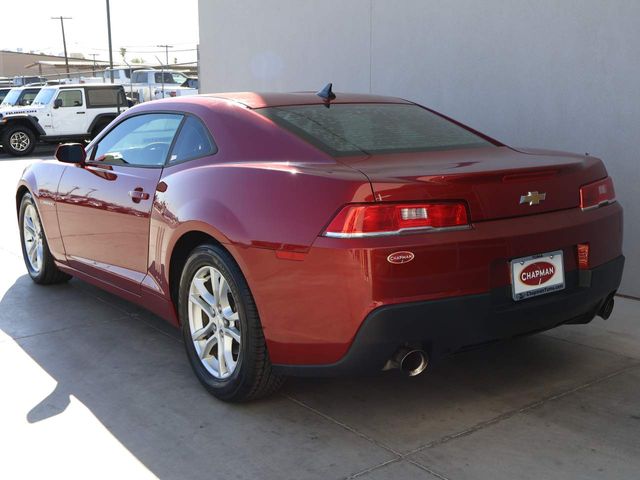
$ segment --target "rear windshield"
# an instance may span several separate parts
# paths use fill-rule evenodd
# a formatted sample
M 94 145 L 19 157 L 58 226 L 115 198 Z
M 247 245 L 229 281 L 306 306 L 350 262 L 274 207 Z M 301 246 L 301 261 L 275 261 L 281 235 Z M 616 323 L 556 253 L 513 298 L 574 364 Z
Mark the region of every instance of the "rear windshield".
M 334 104 L 328 108 L 323 105 L 307 105 L 263 108 L 256 111 L 293 133 L 333 156 L 413 152 L 483 147 L 493 145 L 491 142 L 448 120 L 419 106 L 403 104 Z

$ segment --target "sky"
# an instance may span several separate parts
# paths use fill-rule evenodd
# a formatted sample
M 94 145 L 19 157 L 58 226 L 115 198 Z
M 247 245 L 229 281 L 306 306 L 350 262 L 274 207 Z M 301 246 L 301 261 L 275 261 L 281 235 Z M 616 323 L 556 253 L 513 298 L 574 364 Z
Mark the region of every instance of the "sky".
M 0 29 L 0 49 L 42 52 L 49 54 L 63 54 L 62 34 L 59 20 L 51 20 L 51 16 L 73 17 L 64 21 L 68 54 L 81 53 L 91 60 L 95 53 L 98 60 L 108 60 L 108 46 L 106 0 L 28 0 L 22 4 L 30 13 L 20 12 L 19 4 L 13 4 L 16 11 L 12 21 L 5 18 Z M 157 63 L 156 57 L 165 62 L 165 49 L 156 47 L 162 43 L 174 46 L 169 52 L 170 64 L 176 58 L 181 62 L 195 61 L 198 38 L 198 0 L 183 0 L 167 2 L 160 0 L 110 0 L 114 63 L 121 63 L 120 47 L 127 48 L 126 59 L 141 58 L 149 63 Z M 22 17 L 25 21 L 15 21 Z

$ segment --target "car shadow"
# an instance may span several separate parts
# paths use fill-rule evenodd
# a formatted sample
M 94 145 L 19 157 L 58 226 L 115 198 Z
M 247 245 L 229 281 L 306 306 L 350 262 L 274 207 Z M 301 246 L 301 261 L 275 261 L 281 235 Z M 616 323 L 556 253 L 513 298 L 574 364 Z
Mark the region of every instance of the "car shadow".
M 55 389 L 31 405 L 24 405 L 26 422 L 34 424 L 65 413 L 72 397 L 79 399 L 125 448 L 160 478 L 179 477 L 188 471 L 199 472 L 189 477 L 205 477 L 212 466 L 220 467 L 220 456 L 211 456 L 211 442 L 225 432 L 224 466 L 218 473 L 234 474 L 234 466 L 259 475 L 262 461 L 269 455 L 269 473 L 263 478 L 278 478 L 278 472 L 293 472 L 308 460 L 308 448 L 334 456 L 332 449 L 358 449 L 364 440 L 344 429 L 340 424 L 396 452 L 408 452 L 441 439 L 571 390 L 628 364 L 630 359 L 543 335 L 520 339 L 453 356 L 433 366 L 423 375 L 411 379 L 397 372 L 361 378 L 319 379 L 290 379 L 280 394 L 250 404 L 232 405 L 215 400 L 198 384 L 188 365 L 178 331 L 153 314 L 74 278 L 67 284 L 44 287 L 33 284 L 27 275 L 20 276 L 0 299 L 0 327 L 56 384 Z M 317 443 L 318 432 L 330 427 L 334 429 L 326 442 Z M 332 444 L 331 438 L 351 434 L 344 443 Z

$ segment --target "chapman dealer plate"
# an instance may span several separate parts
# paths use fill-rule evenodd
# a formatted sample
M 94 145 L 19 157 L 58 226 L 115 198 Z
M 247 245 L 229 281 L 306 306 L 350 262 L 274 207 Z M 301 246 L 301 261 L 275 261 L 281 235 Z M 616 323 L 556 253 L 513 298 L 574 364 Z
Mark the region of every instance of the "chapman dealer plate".
M 546 253 L 511 260 L 512 291 L 513 299 L 517 301 L 545 294 L 564 289 L 565 285 L 563 258 L 563 252 L 560 250 L 552 252 Z

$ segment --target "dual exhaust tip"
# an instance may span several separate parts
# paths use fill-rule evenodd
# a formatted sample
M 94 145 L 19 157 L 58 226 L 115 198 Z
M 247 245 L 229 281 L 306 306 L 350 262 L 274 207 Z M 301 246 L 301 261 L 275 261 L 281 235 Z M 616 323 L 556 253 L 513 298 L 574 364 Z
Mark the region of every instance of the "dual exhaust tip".
M 427 353 L 420 349 L 402 348 L 395 353 L 385 366 L 383 370 L 398 369 L 410 377 L 416 376 L 422 373 L 429 365 L 429 359 Z

